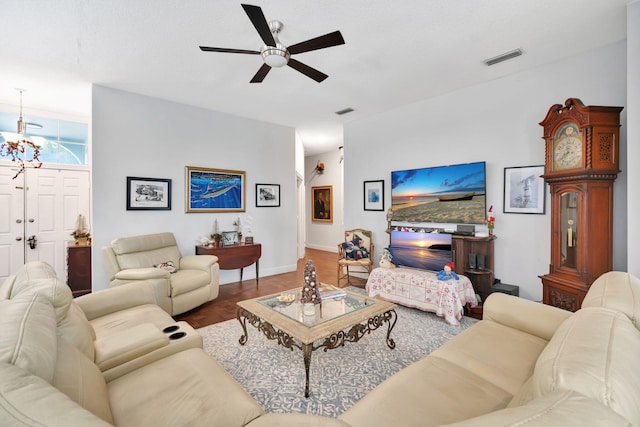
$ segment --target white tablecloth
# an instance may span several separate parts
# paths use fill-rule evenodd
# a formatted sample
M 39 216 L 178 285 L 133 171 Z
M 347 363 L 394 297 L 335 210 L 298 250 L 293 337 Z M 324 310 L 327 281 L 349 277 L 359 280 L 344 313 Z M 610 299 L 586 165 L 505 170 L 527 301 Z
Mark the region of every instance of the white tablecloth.
M 463 315 L 464 311 L 463 306 L 468 303 L 472 307 L 476 306 L 477 302 L 472 283 L 466 276 L 459 275 L 459 280 L 452 279 L 445 281 L 438 280 L 435 272 L 409 268 L 376 268 L 370 274 L 366 286 L 369 296 L 373 297 L 378 296 L 386 300 L 405 306 L 412 307 L 435 313 L 451 325 L 459 325 L 459 321 Z

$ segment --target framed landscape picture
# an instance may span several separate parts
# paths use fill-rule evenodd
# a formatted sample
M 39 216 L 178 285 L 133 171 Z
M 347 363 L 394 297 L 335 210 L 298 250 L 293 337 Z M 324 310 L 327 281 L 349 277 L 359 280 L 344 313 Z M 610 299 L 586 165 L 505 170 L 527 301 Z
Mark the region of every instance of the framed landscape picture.
M 544 179 L 540 177 L 544 172 L 544 165 L 538 166 L 514 167 L 504 168 L 504 213 L 511 213 L 534 214 L 545 214 L 545 184 Z
M 190 213 L 201 212 L 205 213 L 216 212 L 244 212 L 246 208 L 246 173 L 242 171 L 206 168 L 186 166 L 185 189 L 185 212 Z
M 126 209 L 129 210 L 171 210 L 171 179 L 144 178 L 142 177 L 127 177 L 127 186 L 126 190 L 127 194 Z
M 377 181 L 364 181 L 364 211 L 384 211 L 384 180 L 379 180 Z
M 280 207 L 280 184 L 256 184 L 256 207 Z
M 332 186 L 320 186 L 316 187 L 312 187 L 312 195 L 311 199 L 312 205 L 312 221 L 321 222 L 332 222 L 332 209 L 333 205 L 332 194 Z

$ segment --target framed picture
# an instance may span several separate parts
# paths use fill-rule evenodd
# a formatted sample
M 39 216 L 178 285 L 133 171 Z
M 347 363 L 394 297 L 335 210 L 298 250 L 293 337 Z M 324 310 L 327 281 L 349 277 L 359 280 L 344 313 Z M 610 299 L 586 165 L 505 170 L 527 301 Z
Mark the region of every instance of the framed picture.
M 280 207 L 280 184 L 256 184 L 256 207 Z
M 504 168 L 504 213 L 541 214 L 545 214 L 545 184 L 544 179 L 540 177 L 544 172 L 544 165 L 532 166 Z
M 238 245 L 239 243 L 239 236 L 237 231 L 227 231 L 221 233 L 222 235 L 222 245 L 225 246 L 231 246 Z
M 376 181 L 364 181 L 364 211 L 384 211 L 384 180 L 378 180 Z
M 332 186 L 319 186 L 317 187 L 312 187 L 311 201 L 312 205 L 312 221 L 321 222 L 332 222 L 332 209 L 333 205 L 332 196 Z
M 244 212 L 246 208 L 246 173 L 242 171 L 215 169 L 186 166 L 185 193 L 185 212 L 190 213 L 201 212 L 205 213 L 216 212 Z
M 171 210 L 171 179 L 144 178 L 142 177 L 127 177 L 127 195 L 126 210 Z
M 252 236 L 249 236 L 245 237 L 245 243 L 246 245 L 250 245 L 254 244 L 254 238 Z

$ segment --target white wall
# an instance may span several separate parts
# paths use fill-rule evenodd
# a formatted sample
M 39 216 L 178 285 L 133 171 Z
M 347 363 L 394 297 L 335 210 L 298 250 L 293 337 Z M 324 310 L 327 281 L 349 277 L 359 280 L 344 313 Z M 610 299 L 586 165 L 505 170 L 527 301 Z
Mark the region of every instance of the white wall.
M 548 187 L 546 191 L 546 215 L 503 214 L 503 175 L 505 167 L 544 165 L 544 144 L 540 122 L 545 116 L 550 106 L 572 97 L 580 98 L 586 105 L 626 106 L 626 43 L 622 42 L 556 63 L 413 104 L 345 125 L 344 228 L 362 227 L 373 230 L 378 256 L 387 244 L 385 212 L 363 211 L 363 180 L 385 179 L 385 210 L 390 206 L 391 194 L 390 172 L 396 170 L 479 161 L 487 161 L 487 206 L 493 205 L 496 218 L 495 273 L 503 282 L 520 286 L 520 295 L 528 299 L 542 300 L 542 289 L 539 275 L 547 273 L 550 256 L 550 216 Z M 626 270 L 627 240 L 626 184 L 627 174 L 623 170 L 615 184 L 614 268 Z M 622 118 L 621 145 L 626 146 L 626 111 Z
M 259 275 L 266 276 L 296 270 L 296 209 L 295 138 L 294 129 L 215 112 L 98 86 L 93 87 L 93 217 L 92 228 L 94 239 L 93 270 L 94 290 L 106 288 L 108 283 L 100 249 L 116 237 L 171 231 L 175 235 L 183 255 L 194 254 L 197 236 L 210 235 L 216 217 L 221 231 L 232 230 L 232 222 L 239 217 L 245 226 L 251 216 L 254 239 L 263 244 Z M 246 171 L 246 213 L 185 213 L 185 169 L 186 165 L 203 167 Z M 126 211 L 126 176 L 172 178 L 172 211 Z M 281 184 L 281 207 L 255 208 L 255 183 Z M 221 284 L 239 281 L 239 270 L 221 271 Z M 244 269 L 244 278 L 255 278 L 255 266 Z
M 629 143 L 627 149 L 628 164 L 634 167 L 627 167 L 628 177 L 628 186 L 630 193 L 628 200 L 628 235 L 630 236 L 628 244 L 628 271 L 640 278 L 640 194 L 640 169 L 637 165 L 640 158 L 640 2 L 635 2 L 627 6 L 627 20 L 628 50 L 627 59 L 628 63 L 627 78 L 628 110 L 628 129 L 627 134 Z
M 337 245 L 344 240 L 344 230 L 342 221 L 343 213 L 342 166 L 340 162 L 341 153 L 338 149 L 319 155 L 305 157 L 306 197 L 307 201 L 306 212 L 307 221 L 306 240 L 306 246 L 310 248 L 333 252 L 337 252 Z M 320 222 L 312 221 L 311 196 L 312 187 L 319 186 L 332 186 L 333 204 L 333 222 Z M 314 170 L 318 161 L 325 163 L 325 169 L 322 174 L 318 174 Z

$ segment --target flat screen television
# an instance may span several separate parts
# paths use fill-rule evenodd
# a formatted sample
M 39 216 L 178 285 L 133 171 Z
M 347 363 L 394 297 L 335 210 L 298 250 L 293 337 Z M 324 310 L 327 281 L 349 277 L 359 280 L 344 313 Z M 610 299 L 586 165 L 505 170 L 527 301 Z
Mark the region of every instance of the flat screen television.
M 445 264 L 452 262 L 453 257 L 452 250 L 452 235 L 445 233 L 433 233 L 392 230 L 389 251 L 392 256 L 391 262 L 396 265 L 423 269 L 427 270 L 438 271 L 442 270 Z
M 391 193 L 392 199 L 393 221 L 401 221 L 418 223 L 484 224 L 486 216 L 486 181 L 485 162 L 471 163 L 406 170 L 395 171 L 391 172 L 392 189 Z

